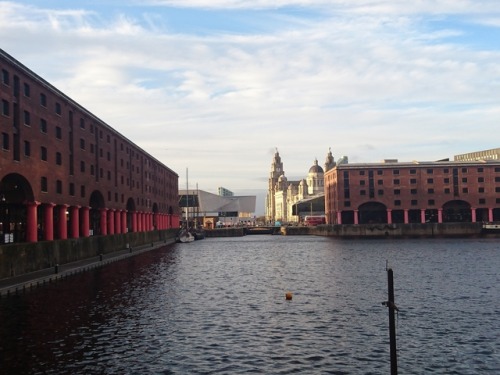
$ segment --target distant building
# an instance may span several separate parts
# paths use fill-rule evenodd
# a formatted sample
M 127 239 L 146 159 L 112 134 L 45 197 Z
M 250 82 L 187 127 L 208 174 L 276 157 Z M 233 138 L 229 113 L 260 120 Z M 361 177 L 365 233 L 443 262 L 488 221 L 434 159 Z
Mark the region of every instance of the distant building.
M 477 160 L 473 153 L 455 157 L 456 161 L 445 160 L 433 162 L 408 162 L 402 163 L 395 160 L 379 163 L 338 164 L 324 174 L 325 188 L 325 211 L 328 224 L 404 223 L 500 221 L 500 161 L 495 160 L 493 149 L 487 155 Z
M 306 215 L 319 215 L 324 214 L 324 169 L 319 165 L 317 160 L 314 161 L 314 165 L 310 168 L 306 178 L 296 181 L 290 181 L 286 178 L 281 158 L 277 149 L 272 162 L 270 176 L 268 182 L 268 191 L 266 201 L 266 221 L 271 222 L 279 221 L 282 222 L 300 222 L 302 217 Z M 336 165 L 330 149 L 325 162 L 325 170 L 329 170 Z
M 214 194 L 201 190 L 179 190 L 179 205 L 183 213 L 182 221 L 187 219 L 190 221 L 194 220 L 205 227 L 215 227 L 218 222 L 228 225 L 238 225 L 243 223 L 248 224 L 253 224 L 256 205 L 256 196 L 223 196 Z
M 454 160 L 457 161 L 467 161 L 490 160 L 500 160 L 500 148 L 494 148 L 496 149 L 492 149 L 474 152 L 464 154 L 456 155 L 454 156 Z
M 223 187 L 219 187 L 218 190 L 218 195 L 221 196 L 227 197 L 234 196 L 234 193 L 231 191 Z

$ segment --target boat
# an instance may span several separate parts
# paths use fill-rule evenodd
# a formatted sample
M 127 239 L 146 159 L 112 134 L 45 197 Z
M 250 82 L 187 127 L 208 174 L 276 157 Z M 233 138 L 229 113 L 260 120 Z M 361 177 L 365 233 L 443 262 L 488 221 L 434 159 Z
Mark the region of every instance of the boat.
M 176 242 L 185 243 L 189 243 L 194 241 L 195 240 L 195 236 L 192 232 L 196 229 L 194 228 L 190 228 L 189 223 L 189 217 L 188 213 L 189 209 L 188 195 L 186 195 L 186 204 L 185 217 L 185 221 L 181 228 L 177 237 Z M 188 192 L 189 187 L 188 182 L 188 170 L 186 167 L 186 191 Z
M 187 243 L 192 242 L 195 240 L 195 236 L 189 231 L 189 229 L 184 227 L 184 228 L 181 229 L 177 238 L 177 242 L 183 243 Z

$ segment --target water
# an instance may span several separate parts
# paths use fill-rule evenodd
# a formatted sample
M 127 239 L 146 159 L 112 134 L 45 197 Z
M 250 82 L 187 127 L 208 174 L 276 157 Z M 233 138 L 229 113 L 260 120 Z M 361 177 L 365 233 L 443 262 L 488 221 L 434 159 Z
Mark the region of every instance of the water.
M 492 240 L 336 240 L 322 237 L 253 235 L 240 238 L 208 239 L 188 244 L 175 244 L 84 273 L 26 294 L 0 300 L 0 373 L 7 374 L 384 374 L 390 373 L 388 310 L 381 303 L 387 299 L 386 259 L 394 271 L 395 299 L 400 311 L 397 318 L 398 364 L 400 374 L 500 374 L 500 300 L 499 296 L 500 242 Z M 291 302 L 284 299 L 287 291 L 294 293 Z

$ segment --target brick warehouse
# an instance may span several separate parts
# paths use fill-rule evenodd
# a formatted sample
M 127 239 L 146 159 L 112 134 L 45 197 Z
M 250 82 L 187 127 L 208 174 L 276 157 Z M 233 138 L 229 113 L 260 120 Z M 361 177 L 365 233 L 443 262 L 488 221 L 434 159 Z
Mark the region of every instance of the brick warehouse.
M 328 224 L 406 223 L 483 222 L 500 221 L 500 160 L 484 160 L 421 162 L 400 163 L 395 160 L 379 163 L 340 164 L 325 174 L 325 211 Z
M 9 55 L 0 48 L 0 97 L 1 103 L 0 126 L 1 137 L 0 166 L 0 242 L 36 242 L 40 240 L 52 240 L 173 228 L 179 227 L 178 188 L 178 175 L 132 142 Z

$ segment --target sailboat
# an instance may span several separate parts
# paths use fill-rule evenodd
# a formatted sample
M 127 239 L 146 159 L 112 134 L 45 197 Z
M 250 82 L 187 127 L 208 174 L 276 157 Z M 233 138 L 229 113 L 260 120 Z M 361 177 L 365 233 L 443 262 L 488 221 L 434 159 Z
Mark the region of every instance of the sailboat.
M 188 198 L 189 200 L 188 189 L 188 170 L 186 167 L 186 198 L 185 221 L 179 233 L 178 238 L 178 242 L 185 243 L 194 242 L 195 238 L 191 232 L 189 226 L 189 220 L 188 213 L 189 203 Z

